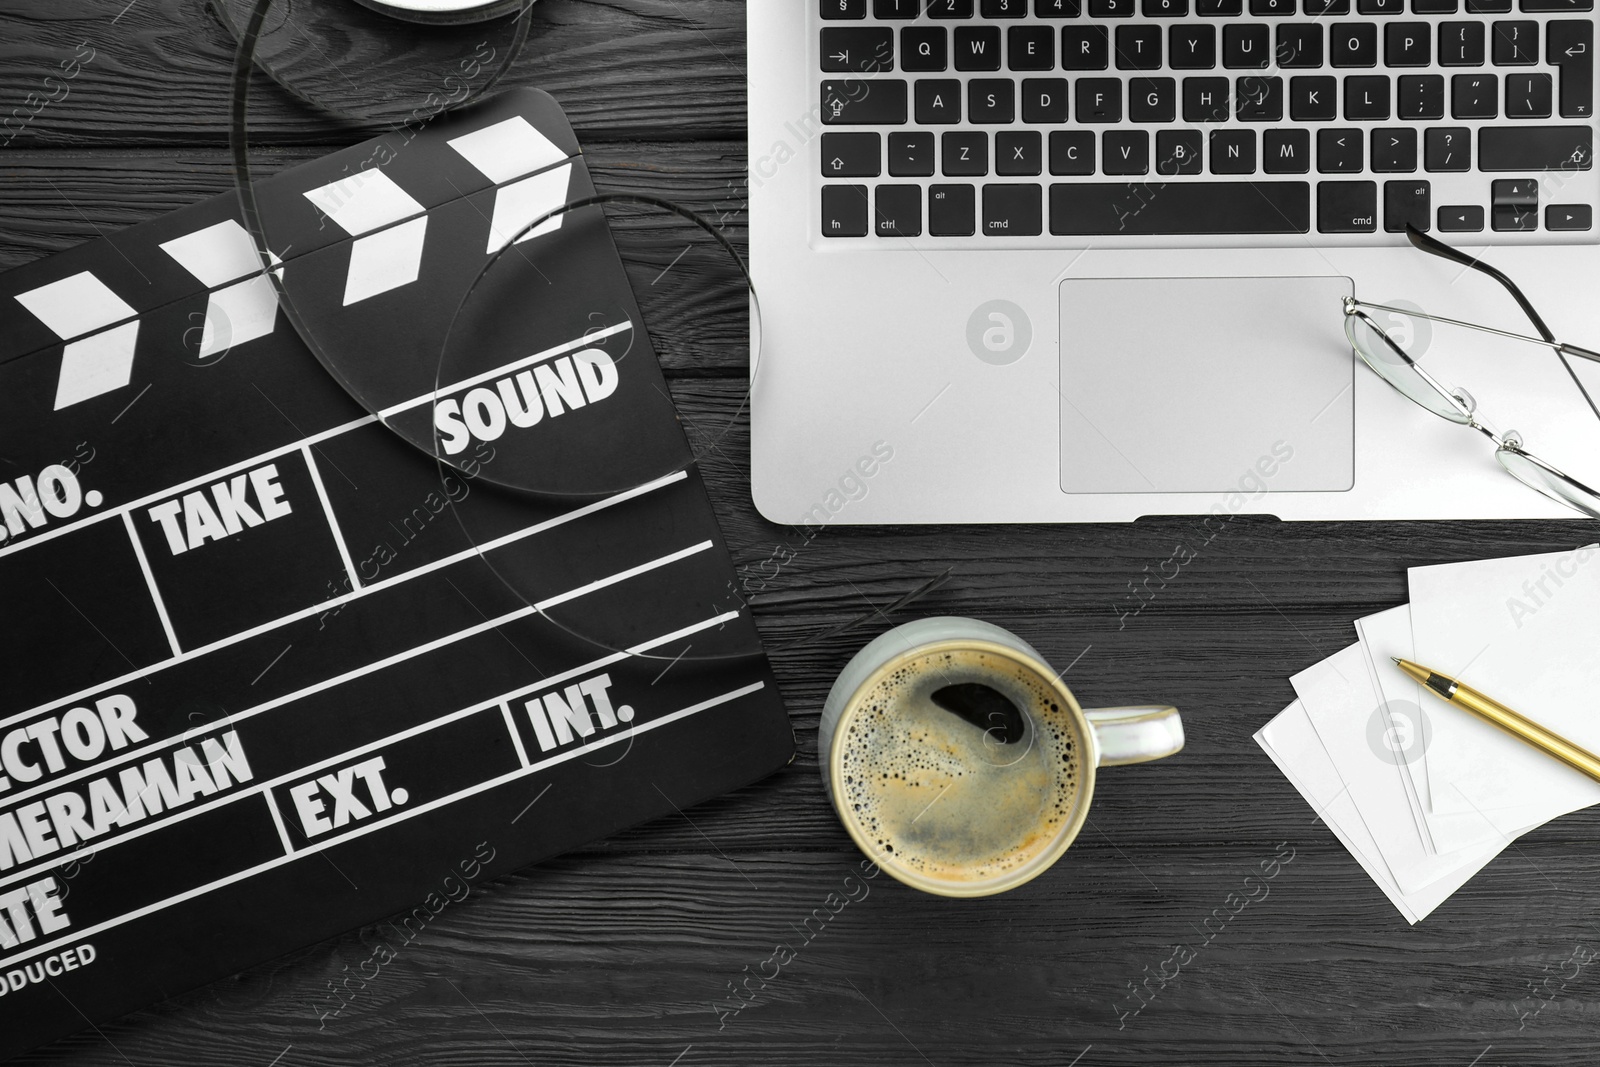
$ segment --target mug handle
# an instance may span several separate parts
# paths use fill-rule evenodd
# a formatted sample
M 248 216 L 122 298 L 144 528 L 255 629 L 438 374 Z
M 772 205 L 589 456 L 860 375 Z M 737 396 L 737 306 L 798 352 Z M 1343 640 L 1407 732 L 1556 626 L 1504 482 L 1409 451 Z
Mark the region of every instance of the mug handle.
M 1146 762 L 1177 754 L 1184 746 L 1185 737 L 1178 708 L 1168 706 L 1133 706 L 1083 710 L 1095 736 L 1100 753 L 1098 766 L 1117 766 Z

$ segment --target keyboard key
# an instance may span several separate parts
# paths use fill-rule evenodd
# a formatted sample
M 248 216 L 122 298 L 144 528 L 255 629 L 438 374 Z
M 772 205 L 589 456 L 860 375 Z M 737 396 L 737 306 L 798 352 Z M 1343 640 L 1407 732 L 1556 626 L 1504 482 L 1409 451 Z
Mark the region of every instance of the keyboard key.
M 1397 117 L 1404 119 L 1424 120 L 1442 118 L 1444 113 L 1444 78 L 1440 75 L 1403 75 L 1398 80 Z
M 1296 121 L 1329 121 L 1336 117 L 1337 80 L 1330 76 L 1297 76 L 1290 79 L 1290 118 Z
M 1453 75 L 1451 81 L 1452 104 L 1451 113 L 1454 119 L 1485 119 L 1498 117 L 1498 96 L 1499 84 L 1497 74 L 1481 75 Z
M 1047 71 L 1055 69 L 1055 32 L 1047 26 L 1015 26 L 1008 30 L 1007 62 L 1010 69 L 1016 71 Z
M 853 27 L 849 28 L 835 27 L 821 29 L 821 69 L 826 72 L 873 73 L 894 69 L 893 31 L 886 28 Z
M 1592 206 L 1587 204 L 1579 205 L 1550 205 L 1545 210 L 1545 229 L 1552 231 L 1589 231 L 1592 226 Z
M 823 236 L 831 238 L 864 237 L 868 232 L 868 194 L 866 185 L 825 185 L 822 190 L 822 224 Z
M 1390 67 L 1427 66 L 1431 61 L 1431 29 L 1427 23 L 1413 22 L 1391 23 L 1385 26 L 1385 64 Z
M 1303 13 L 1313 17 L 1342 16 L 1350 14 L 1350 0 L 1303 0 Z
M 1369 23 L 1339 23 L 1332 25 L 1330 33 L 1330 51 L 1331 65 L 1335 67 L 1374 67 L 1377 63 L 1377 25 Z
M 1424 143 L 1424 168 L 1430 172 L 1468 172 L 1471 164 L 1471 130 L 1466 127 L 1437 127 L 1426 129 Z
M 1496 126 L 1479 128 L 1478 169 L 1485 171 L 1540 171 L 1548 169 L 1563 169 L 1590 170 L 1593 161 L 1592 130 L 1589 126 Z
M 1391 109 L 1390 100 L 1390 78 L 1384 75 L 1371 76 L 1353 76 L 1345 78 L 1344 117 L 1348 120 L 1380 120 L 1389 118 Z
M 942 72 L 948 68 L 948 30 L 939 26 L 915 26 L 902 29 L 901 36 L 902 69 L 909 72 Z
M 1035 16 L 1041 19 L 1066 18 L 1076 18 L 1081 14 L 1080 0 L 1035 0 Z
M 927 0 L 926 12 L 928 17 L 938 19 L 971 19 L 974 14 L 974 5 L 973 0 Z
M 1593 0 L 1521 0 L 1520 10 L 1525 13 L 1560 12 L 1565 13 L 1593 11 Z
M 1043 228 L 1043 199 L 1041 186 L 1034 184 L 1019 185 L 985 185 L 983 193 L 983 232 L 989 236 L 1039 236 Z
M 1062 33 L 1062 67 L 1067 70 L 1107 70 L 1109 49 L 1107 28 L 1101 26 L 1064 26 Z
M 915 132 L 894 132 L 889 135 L 888 150 L 888 168 L 890 175 L 898 177 L 919 177 L 932 176 L 935 172 L 935 138 L 932 132 L 919 131 Z
M 1412 13 L 1417 14 L 1455 14 L 1458 9 L 1458 0 L 1412 0 Z
M 1444 66 L 1482 66 L 1485 61 L 1485 41 L 1484 22 L 1447 22 L 1439 24 L 1439 63 Z
M 1363 168 L 1364 138 L 1360 129 L 1321 129 L 1317 134 L 1318 155 L 1317 164 L 1319 173 L 1359 173 Z
M 1236 181 L 1167 183 L 1148 190 L 1129 182 L 1052 185 L 1050 191 L 1050 232 L 1059 235 L 1142 235 L 1306 233 L 1310 226 L 1310 185 L 1294 181 L 1250 182 Z
M 1237 16 L 1243 14 L 1243 0 L 1196 0 L 1196 14 L 1205 17 L 1220 17 Z
M 820 0 L 820 16 L 826 20 L 859 19 L 865 18 L 866 12 L 866 0 Z
M 972 185 L 931 185 L 928 191 L 928 231 L 931 236 L 973 236 L 975 232 L 976 194 Z
M 958 71 L 998 71 L 1001 66 L 1001 35 L 999 27 L 977 26 L 956 28 L 954 41 L 955 67 Z
M 1095 139 L 1092 132 L 1081 130 L 1051 131 L 1049 143 L 1051 174 L 1059 176 L 1076 176 L 1093 174 L 1095 170 Z
M 1371 133 L 1371 171 L 1383 173 L 1411 173 L 1417 169 L 1417 130 L 1413 127 L 1374 129 Z
M 1404 232 L 1408 223 L 1425 233 L 1431 228 L 1431 186 L 1427 180 L 1385 181 L 1384 188 L 1384 228 L 1386 232 L 1395 233 Z
M 1066 122 L 1068 117 L 1068 84 L 1065 78 L 1027 79 L 1022 82 L 1022 115 L 1024 123 L 1037 124 L 1058 124 Z
M 1268 26 L 1257 23 L 1226 24 L 1223 29 L 1223 66 L 1230 69 L 1264 69 L 1268 66 L 1271 55 Z
M 981 0 L 980 13 L 983 18 L 990 19 L 1020 19 L 1025 17 L 1027 13 L 1027 0 Z
M 1538 62 L 1539 25 L 1536 21 L 1497 21 L 1491 26 L 1492 60 L 1495 65 L 1532 65 Z
M 1283 116 L 1283 78 L 1275 76 L 1245 76 L 1237 79 L 1235 92 L 1236 116 L 1241 122 L 1272 122 L 1281 121 Z
M 1189 11 L 1189 0 L 1142 0 L 1141 9 L 1143 15 L 1148 18 L 1169 17 L 1177 17 L 1186 16 Z
M 1323 65 L 1323 32 L 1320 24 L 1284 23 L 1277 26 L 1276 60 L 1279 66 L 1285 68 L 1317 68 Z
M 1504 232 L 1531 231 L 1537 229 L 1538 211 L 1537 212 L 1539 182 L 1535 179 L 1503 179 L 1492 182 L 1490 223 L 1494 230 Z
M 847 79 L 824 81 L 821 86 L 822 121 L 827 125 L 901 125 L 907 122 L 907 84 L 904 80 L 877 78 L 870 81 Z
M 1041 174 L 1043 169 L 1043 138 L 1038 131 L 1005 131 L 995 134 L 995 172 L 1002 176 L 1036 176 Z
M 1193 175 L 1202 173 L 1202 136 L 1199 130 L 1161 130 L 1156 135 L 1156 173 L 1164 175 Z
M 1223 122 L 1228 120 L 1230 104 L 1228 79 L 1219 77 L 1190 77 L 1183 80 L 1183 121 L 1190 123 Z
M 1551 20 L 1547 25 L 1547 61 L 1561 71 L 1559 103 L 1560 116 L 1564 118 L 1588 118 L 1593 114 L 1594 70 L 1594 23 L 1588 20 Z
M 1159 26 L 1144 24 L 1119 26 L 1116 33 L 1116 65 L 1118 69 L 1133 70 L 1154 70 L 1161 68 L 1161 31 Z
M 1376 183 L 1371 181 L 1324 181 L 1318 185 L 1318 231 L 1324 233 L 1376 233 L 1376 206 L 1377 192 Z
M 987 177 L 989 170 L 988 147 L 988 135 L 980 131 L 945 132 L 942 136 L 942 172 L 945 176 L 960 177 Z
M 1213 69 L 1216 64 L 1216 29 L 1214 25 L 1199 24 L 1195 25 L 1173 25 L 1169 34 L 1169 67 L 1176 69 Z
M 991 124 L 1009 124 L 1015 121 L 1015 82 L 1009 79 L 973 79 L 968 84 L 968 121 L 974 125 Z
M 1398 15 L 1404 13 L 1404 0 L 1357 0 L 1357 13 L 1364 15 Z
M 1103 156 L 1102 169 L 1106 175 L 1141 175 L 1149 172 L 1150 135 L 1145 130 L 1111 130 L 1103 134 Z
M 1550 74 L 1537 73 L 1533 74 L 1507 74 L 1505 81 L 1505 116 L 1510 119 L 1537 118 L 1549 118 L 1552 114 L 1554 87 Z
M 1469 14 L 1490 14 L 1509 13 L 1512 9 L 1511 0 L 1466 0 L 1465 11 Z
M 874 0 L 873 7 L 873 16 L 881 20 L 914 19 L 922 8 L 921 0 Z
M 875 191 L 874 232 L 881 237 L 916 237 L 922 234 L 922 188 L 918 185 L 879 185 Z
M 1100 18 L 1117 18 L 1128 17 L 1133 14 L 1134 6 L 1133 0 L 1088 0 L 1088 12 L 1091 17 Z
M 876 132 L 853 132 L 849 133 L 824 133 L 821 140 L 822 176 L 830 178 L 853 177 L 877 177 L 881 172 L 881 138 Z
M 1250 0 L 1250 13 L 1255 16 L 1289 16 L 1295 14 L 1296 10 L 1295 0 Z
M 937 79 L 933 80 L 918 80 L 915 84 L 915 120 L 920 125 L 952 124 L 961 121 L 961 82 L 953 79 Z
M 1480 205 L 1442 207 L 1438 209 L 1437 216 L 1438 227 L 1441 232 L 1482 232 L 1484 225 L 1484 211 Z
M 1255 130 L 1224 129 L 1211 131 L 1209 137 L 1210 171 L 1214 174 L 1240 175 L 1254 173 L 1256 169 L 1256 145 Z
M 1076 120 L 1079 124 L 1120 122 L 1122 118 L 1122 83 L 1120 79 L 1110 78 L 1079 78 L 1076 84 Z
M 1285 128 L 1264 130 L 1262 137 L 1262 161 L 1264 172 L 1271 174 L 1307 174 L 1310 166 L 1310 139 L 1308 130 L 1301 128 Z
M 1168 77 L 1158 78 L 1133 78 L 1128 81 L 1128 108 L 1130 121 L 1146 123 L 1170 123 L 1175 121 L 1177 92 L 1175 79 Z

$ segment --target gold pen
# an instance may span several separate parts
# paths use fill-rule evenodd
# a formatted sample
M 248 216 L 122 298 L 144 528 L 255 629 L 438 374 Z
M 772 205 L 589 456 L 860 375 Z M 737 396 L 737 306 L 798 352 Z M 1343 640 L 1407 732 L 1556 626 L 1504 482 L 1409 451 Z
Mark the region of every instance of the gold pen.
M 1531 746 L 1540 750 L 1595 780 L 1600 782 L 1600 758 L 1487 696 L 1458 681 L 1399 657 L 1391 657 L 1400 668 L 1439 698 L 1461 707 Z

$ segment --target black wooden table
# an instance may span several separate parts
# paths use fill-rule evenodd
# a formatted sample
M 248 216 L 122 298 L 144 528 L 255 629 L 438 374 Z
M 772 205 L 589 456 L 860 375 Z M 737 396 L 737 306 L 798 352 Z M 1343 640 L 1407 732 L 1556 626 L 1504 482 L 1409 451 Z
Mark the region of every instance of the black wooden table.
M 1410 928 L 1250 739 L 1293 695 L 1285 678 L 1353 640 L 1352 619 L 1405 600 L 1405 566 L 1574 547 L 1594 535 L 1578 522 L 1439 524 L 1286 524 L 1243 516 L 1213 537 L 1193 518 L 1116 526 L 829 529 L 810 539 L 762 520 L 750 504 L 743 416 L 706 456 L 706 476 L 741 572 L 762 577 L 751 599 L 793 718 L 800 754 L 784 772 L 735 794 L 476 889 L 372 973 L 376 928 L 296 953 L 38 1052 L 27 1062 L 294 1064 L 987 1064 L 1562 1064 L 1592 1061 L 1600 975 L 1563 964 L 1600 937 L 1589 908 L 1600 900 L 1595 812 L 1578 813 L 1524 837 L 1421 925 Z M 1054 661 L 1086 705 L 1162 699 L 1183 708 L 1189 747 L 1162 764 L 1104 773 L 1089 826 L 1064 862 L 1034 882 L 993 900 L 949 902 L 856 874 L 859 858 L 823 797 L 816 769 L 816 715 L 830 682 L 854 649 L 892 620 L 942 613 L 974 615 L 1016 630 Z M 233 41 L 203 0 L 2 0 L 0 17 L 0 161 L 0 267 L 8 268 L 229 189 L 227 107 Z M 742 240 L 745 196 L 744 5 L 736 0 L 539 0 L 528 41 L 506 81 L 550 90 L 571 114 L 601 188 L 662 194 L 720 218 Z M 276 54 L 310 89 L 371 115 L 409 110 L 458 51 L 507 48 L 505 27 L 421 35 L 335 0 L 281 0 L 291 26 L 317 32 L 316 48 Z M 701 293 L 695 345 L 658 341 L 689 427 L 719 424 L 740 410 L 747 347 L 740 292 Z M 342 121 L 259 82 L 250 118 L 256 164 L 264 173 L 375 135 L 384 120 Z M 618 237 L 635 278 L 648 281 L 674 254 L 651 225 L 621 221 Z M 1222 924 L 1201 925 L 1270 857 L 1291 856 L 1260 898 Z M 1183 546 L 1204 548 L 1135 616 L 1131 589 Z M 1182 973 L 1137 1001 L 1130 993 L 1182 948 Z M 911 589 L 948 570 L 937 590 L 886 615 Z

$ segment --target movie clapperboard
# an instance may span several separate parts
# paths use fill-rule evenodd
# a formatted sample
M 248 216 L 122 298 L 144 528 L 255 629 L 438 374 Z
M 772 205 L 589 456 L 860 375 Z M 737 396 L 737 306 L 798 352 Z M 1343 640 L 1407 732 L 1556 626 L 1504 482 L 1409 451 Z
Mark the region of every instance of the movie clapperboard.
M 491 877 L 757 780 L 792 757 L 793 734 L 600 208 L 562 214 L 511 242 L 543 213 L 594 191 L 572 130 L 549 95 L 519 89 L 418 129 L 403 129 L 256 183 L 263 234 L 292 307 L 323 358 L 305 344 L 263 269 L 231 193 L 0 276 L 0 1020 L 0 1055 L 8 1055 L 415 905 L 453 876 Z

